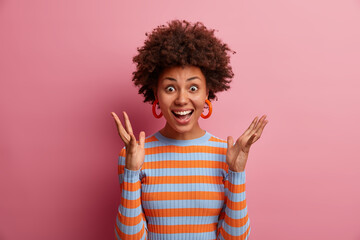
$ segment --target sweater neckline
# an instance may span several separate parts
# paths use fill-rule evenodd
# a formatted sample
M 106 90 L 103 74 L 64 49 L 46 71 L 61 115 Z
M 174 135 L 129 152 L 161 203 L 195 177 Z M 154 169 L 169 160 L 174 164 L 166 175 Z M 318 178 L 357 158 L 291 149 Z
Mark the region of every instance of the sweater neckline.
M 184 146 L 195 145 L 200 144 L 209 140 L 212 135 L 210 133 L 205 130 L 205 134 L 202 136 L 198 138 L 187 140 L 179 140 L 166 137 L 162 135 L 159 131 L 155 133 L 155 137 L 160 141 L 170 145 Z

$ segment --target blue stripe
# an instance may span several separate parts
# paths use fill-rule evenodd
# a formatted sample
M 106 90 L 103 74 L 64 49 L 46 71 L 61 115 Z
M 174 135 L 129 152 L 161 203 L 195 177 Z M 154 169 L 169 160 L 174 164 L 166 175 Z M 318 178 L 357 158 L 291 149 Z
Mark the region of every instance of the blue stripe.
M 222 227 L 223 225 L 223 229 L 229 234 L 233 236 L 240 236 L 245 233 L 249 226 L 249 221 L 247 221 L 247 222 L 244 226 L 236 228 L 234 227 L 229 226 L 224 220 Z
M 135 200 L 139 198 L 140 198 L 141 191 L 140 190 L 140 189 L 136 191 L 128 191 L 123 189 L 122 192 L 122 197 L 128 200 Z
M 148 224 L 159 225 L 185 225 L 190 224 L 188 225 L 206 224 L 217 223 L 218 221 L 219 216 L 217 215 L 215 216 L 194 216 L 174 217 L 147 217 L 148 223 Z
M 250 235 L 251 227 L 250 228 L 248 234 L 244 240 L 248 240 Z M 226 240 L 221 234 L 221 232 L 219 235 L 219 239 L 222 240 Z
M 230 217 L 231 218 L 236 219 L 240 219 L 246 216 L 247 212 L 247 207 L 243 208 L 245 209 L 240 210 L 236 211 L 238 210 L 232 210 L 228 208 L 225 209 L 225 211 L 226 215 Z
M 131 235 L 140 232 L 143 226 L 143 221 L 142 221 L 138 224 L 134 226 L 130 226 L 124 225 L 120 222 L 118 218 L 116 219 L 116 223 L 121 232 L 123 232 L 123 233 Z
M 131 209 L 127 208 L 124 207 L 120 204 L 118 208 L 118 213 L 119 211 L 120 215 L 122 215 L 126 217 L 135 217 L 141 214 L 142 212 L 142 207 L 140 206 L 136 208 Z
M 162 169 L 146 169 L 141 171 L 143 171 L 145 176 L 218 176 L 225 177 L 226 173 L 226 171 L 220 168 L 166 168 Z
M 175 200 L 177 201 L 172 200 L 152 201 L 146 201 L 142 200 L 142 205 L 144 209 L 166 209 L 187 208 L 207 208 L 220 209 L 224 203 L 224 201 L 222 200 Z
M 216 235 L 217 231 L 211 231 L 213 232 L 195 233 L 187 233 L 167 234 L 162 234 L 149 232 L 148 235 L 148 239 L 151 240 L 153 239 L 158 240 L 190 240 L 195 239 L 193 240 L 207 239 L 205 240 L 212 239 L 216 239 Z
M 122 240 L 118 234 L 116 230 L 117 229 L 114 229 L 117 240 Z M 145 231 L 141 239 L 139 240 L 145 240 L 146 233 Z
M 122 165 L 125 166 L 125 157 L 119 156 L 118 159 L 118 165 Z
M 136 171 L 129 170 L 125 168 L 124 171 L 124 177 L 123 181 L 130 183 L 135 183 L 140 180 L 139 174 L 140 176 L 140 170 Z
M 230 192 L 226 187 L 225 191 L 225 195 L 233 202 L 240 202 L 245 200 L 246 199 L 246 195 L 245 192 L 238 193 L 234 193 Z
M 209 146 L 214 147 L 227 148 L 227 143 L 218 142 L 210 141 L 206 141 L 208 142 L 204 142 L 196 144 L 192 144 L 191 146 Z M 148 148 L 163 146 L 169 146 L 169 144 L 159 141 L 154 141 L 146 143 L 145 144 L 145 149 Z M 179 145 L 182 146 L 187 146 L 185 145 Z
M 241 172 L 232 172 L 230 169 L 228 175 L 229 182 L 230 182 L 234 185 L 240 185 L 244 183 L 245 183 L 246 178 L 246 174 L 245 171 Z
M 222 162 L 226 162 L 226 155 L 213 153 L 195 152 L 197 153 L 178 153 L 173 152 L 169 153 L 161 153 L 146 155 L 145 158 L 145 162 L 153 162 L 175 160 L 181 160 L 185 161 L 189 160 L 190 161 L 199 160 L 218 161 Z
M 120 174 L 118 175 L 120 186 L 123 182 L 123 174 Z
M 207 132 L 202 136 L 198 138 L 189 140 L 179 140 L 168 138 L 164 136 L 158 131 L 154 135 L 158 140 L 168 145 L 184 146 L 201 145 L 205 145 L 210 138 L 213 135 Z
M 152 185 L 142 184 L 141 189 L 142 187 L 142 192 L 154 193 L 159 192 L 180 192 L 197 191 L 218 192 L 224 192 L 224 186 L 221 184 L 206 184 L 196 183 L 192 183 L 190 184 L 162 184 Z

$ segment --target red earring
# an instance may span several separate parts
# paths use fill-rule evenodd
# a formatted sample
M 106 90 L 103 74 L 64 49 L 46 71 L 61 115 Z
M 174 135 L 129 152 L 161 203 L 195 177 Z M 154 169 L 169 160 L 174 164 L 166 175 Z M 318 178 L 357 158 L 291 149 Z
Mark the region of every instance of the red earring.
M 163 114 L 161 111 L 159 115 L 157 115 L 156 110 L 156 108 L 158 101 L 156 98 L 155 101 L 153 103 L 152 108 L 152 112 L 155 118 L 160 118 L 164 115 Z
M 207 99 L 205 101 L 208 106 L 209 106 L 209 110 L 207 115 L 200 114 L 202 115 L 200 116 L 204 119 L 206 119 L 210 117 L 212 113 L 212 106 L 211 102 Z

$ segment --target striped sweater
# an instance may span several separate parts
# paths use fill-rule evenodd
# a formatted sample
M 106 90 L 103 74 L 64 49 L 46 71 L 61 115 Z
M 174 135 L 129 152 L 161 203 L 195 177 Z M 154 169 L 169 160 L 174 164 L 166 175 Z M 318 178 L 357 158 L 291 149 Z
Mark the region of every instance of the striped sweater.
M 134 240 L 139 239 L 159 240 L 210 239 L 224 239 L 228 240 L 239 239 L 243 240 L 248 239 L 251 230 L 247 210 L 245 194 L 245 172 L 232 172 L 228 167 L 226 160 L 227 143 L 207 132 L 200 138 L 189 140 L 178 140 L 167 138 L 158 132 L 145 139 L 145 162 L 139 171 L 132 171 L 124 168 L 126 152 L 124 147 L 120 152 L 118 162 L 118 171 L 120 184 L 121 198 L 116 219 L 115 232 L 116 239 Z

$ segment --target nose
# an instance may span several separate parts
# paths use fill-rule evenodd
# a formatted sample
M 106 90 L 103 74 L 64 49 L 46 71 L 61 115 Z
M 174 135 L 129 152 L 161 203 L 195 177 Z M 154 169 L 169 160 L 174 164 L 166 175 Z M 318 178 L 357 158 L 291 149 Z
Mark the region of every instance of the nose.
M 180 105 L 186 105 L 188 101 L 188 96 L 186 91 L 185 90 L 182 90 L 178 91 L 178 94 L 176 99 L 175 100 L 175 104 Z

